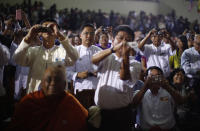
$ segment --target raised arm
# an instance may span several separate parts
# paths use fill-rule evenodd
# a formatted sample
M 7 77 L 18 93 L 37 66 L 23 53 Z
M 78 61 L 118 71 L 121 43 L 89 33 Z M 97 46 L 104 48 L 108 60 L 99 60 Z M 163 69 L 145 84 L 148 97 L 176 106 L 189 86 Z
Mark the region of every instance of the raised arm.
M 122 49 L 122 57 L 123 59 L 121 63 L 120 72 L 120 79 L 123 80 L 129 80 L 131 78 L 130 71 L 129 59 L 130 51 L 130 47 L 125 44 L 123 44 Z
M 170 35 L 169 32 L 166 31 L 164 36 L 168 41 L 171 46 L 172 51 L 174 51 L 176 49 L 176 45 L 173 40 L 172 40 Z
M 21 11 L 22 19 L 27 29 L 30 29 L 31 27 L 30 23 L 24 11 Z
M 166 80 L 163 76 L 161 83 L 160 83 L 162 87 L 163 88 L 168 91 L 173 98 L 176 103 L 179 104 L 183 104 L 185 101 L 184 97 L 181 96 L 176 90 L 171 87 L 168 81 L 169 80 Z
M 149 32 L 142 41 L 138 44 L 138 48 L 143 51 L 144 51 L 144 48 L 143 48 L 147 41 L 150 37 L 150 36 L 157 30 L 153 29 L 150 31 Z
M 31 28 L 28 33 L 21 42 L 19 46 L 16 50 L 13 56 L 14 61 L 18 64 L 22 66 L 29 66 L 29 63 L 33 52 L 29 51 L 28 53 L 29 46 L 30 48 L 31 46 L 34 42 L 34 39 L 37 37 L 38 31 L 39 33 L 38 28 L 42 27 L 40 26 L 42 25 L 35 25 L 32 27 Z
M 151 81 L 152 81 L 151 77 L 148 77 L 145 81 L 144 85 L 136 94 L 133 99 L 131 104 L 133 107 L 137 107 L 141 102 L 143 98 L 144 95 L 149 88 L 150 84 L 151 86 Z
M 56 24 L 51 24 L 47 26 L 50 27 L 53 31 L 56 36 L 65 49 L 67 54 L 65 59 L 66 63 L 66 66 L 72 66 L 76 61 L 79 57 L 79 55 L 76 49 L 76 48 L 73 47 L 73 45 L 69 44 L 68 40 L 59 30 Z
M 93 55 L 92 59 L 92 63 L 98 65 L 99 63 L 100 62 L 105 58 L 111 54 L 115 52 L 121 48 L 122 47 L 122 43 L 120 43 L 111 48 L 104 50 L 100 51 L 100 52 L 94 55 Z

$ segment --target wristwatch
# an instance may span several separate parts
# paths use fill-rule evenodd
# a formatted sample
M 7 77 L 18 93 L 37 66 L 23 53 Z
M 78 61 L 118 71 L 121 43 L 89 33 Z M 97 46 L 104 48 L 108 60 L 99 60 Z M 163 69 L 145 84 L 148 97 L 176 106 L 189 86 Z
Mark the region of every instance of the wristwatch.
M 110 48 L 112 53 L 115 53 L 114 48 L 113 46 L 112 48 Z

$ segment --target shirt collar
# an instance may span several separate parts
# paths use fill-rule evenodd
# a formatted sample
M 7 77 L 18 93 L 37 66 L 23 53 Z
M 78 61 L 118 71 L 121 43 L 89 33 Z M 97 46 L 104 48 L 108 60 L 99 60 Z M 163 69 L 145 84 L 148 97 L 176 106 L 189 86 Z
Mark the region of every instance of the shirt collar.
M 51 51 L 57 46 L 55 45 L 52 47 L 48 49 L 46 48 L 42 45 L 42 47 L 44 50 Z
M 88 47 L 87 47 L 83 45 L 81 45 L 81 48 L 85 50 L 89 50 L 92 46 L 92 45 Z

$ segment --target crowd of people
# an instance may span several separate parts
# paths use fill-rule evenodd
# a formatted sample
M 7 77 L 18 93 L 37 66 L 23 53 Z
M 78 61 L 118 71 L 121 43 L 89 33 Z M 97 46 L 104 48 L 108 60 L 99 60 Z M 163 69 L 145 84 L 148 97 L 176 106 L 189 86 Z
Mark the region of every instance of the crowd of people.
M 42 2 L 36 2 L 32 5 L 30 0 L 13 6 L 0 4 L 0 10 L 1 14 L 0 23 L 0 120 L 0 128 L 7 130 L 41 130 L 100 131 L 114 130 L 119 131 L 186 131 L 199 129 L 200 113 L 200 32 L 198 21 L 191 23 L 184 17 L 177 18 L 174 11 L 167 15 L 148 15 L 142 11 L 138 14 L 132 10 L 127 16 L 122 16 L 118 13 L 110 12 L 110 14 L 104 13 L 100 10 L 97 12 L 89 10 L 85 12 L 78 9 L 69 9 L 57 10 L 55 4 L 46 10 Z

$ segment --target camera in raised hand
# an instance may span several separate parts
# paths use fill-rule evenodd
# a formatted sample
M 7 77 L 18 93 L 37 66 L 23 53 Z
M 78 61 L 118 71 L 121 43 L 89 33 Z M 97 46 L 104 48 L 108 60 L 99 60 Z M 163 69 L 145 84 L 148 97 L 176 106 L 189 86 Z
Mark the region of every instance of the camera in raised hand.
M 47 33 L 51 33 L 52 32 L 51 28 L 47 27 L 44 27 L 42 26 L 38 28 L 38 32 Z

